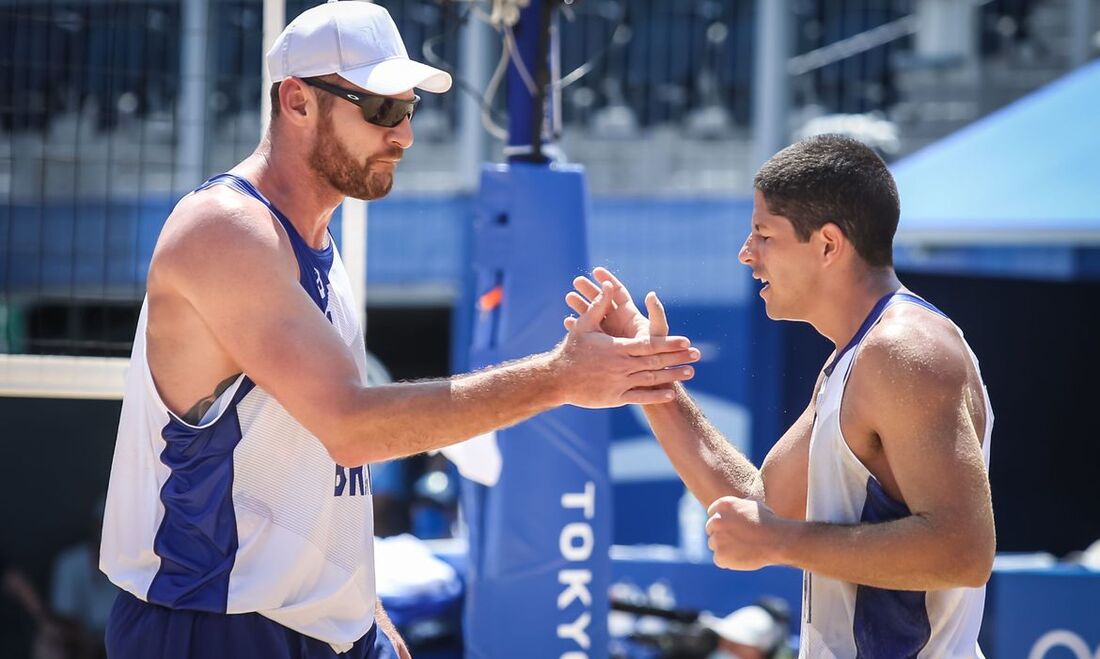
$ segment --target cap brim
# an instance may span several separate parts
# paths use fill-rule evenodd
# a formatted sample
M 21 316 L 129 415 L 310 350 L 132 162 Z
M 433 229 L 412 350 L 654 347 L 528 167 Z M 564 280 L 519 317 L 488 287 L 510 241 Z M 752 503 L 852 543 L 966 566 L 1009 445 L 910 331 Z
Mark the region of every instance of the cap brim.
M 444 93 L 452 87 L 452 78 L 447 72 L 406 58 L 394 58 L 366 66 L 339 72 L 341 77 L 373 93 L 383 95 L 395 95 L 415 88 L 434 93 Z

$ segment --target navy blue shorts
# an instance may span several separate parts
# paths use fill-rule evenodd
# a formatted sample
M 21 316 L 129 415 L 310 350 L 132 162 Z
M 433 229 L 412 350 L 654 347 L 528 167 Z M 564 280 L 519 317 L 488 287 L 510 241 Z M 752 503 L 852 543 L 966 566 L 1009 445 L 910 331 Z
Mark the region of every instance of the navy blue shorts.
M 212 658 L 259 659 L 397 659 L 398 655 L 388 637 L 374 626 L 345 653 L 337 654 L 328 643 L 301 634 L 255 613 L 225 615 L 199 611 L 170 609 L 141 601 L 124 590 L 117 598 L 111 612 L 106 633 L 106 646 L 109 659 L 207 659 Z

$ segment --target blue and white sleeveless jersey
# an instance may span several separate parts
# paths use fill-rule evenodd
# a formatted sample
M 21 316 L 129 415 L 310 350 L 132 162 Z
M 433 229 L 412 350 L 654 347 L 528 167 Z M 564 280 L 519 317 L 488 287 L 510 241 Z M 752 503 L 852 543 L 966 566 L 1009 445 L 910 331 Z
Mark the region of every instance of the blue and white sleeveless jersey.
M 304 428 L 270 395 L 242 374 L 216 401 L 198 425 L 187 424 L 166 408 L 159 396 L 146 357 L 147 301 L 143 304 L 133 346 L 111 474 L 103 529 L 100 568 L 116 585 L 145 601 L 170 608 L 225 613 L 256 612 L 295 631 L 327 642 L 341 652 L 366 633 L 374 622 L 375 591 L 372 500 L 368 467 L 346 468 L 336 465 L 319 440 Z M 366 383 L 366 353 L 351 285 L 331 238 L 325 250 L 313 250 L 303 241 L 289 221 L 246 180 L 225 173 L 209 180 L 196 191 L 222 184 L 266 204 L 288 235 L 298 262 L 301 285 L 341 336 Z
M 983 613 L 985 588 L 958 588 L 924 592 L 888 590 L 853 584 L 806 572 L 804 576 L 800 657 L 808 659 L 957 659 L 982 657 L 977 641 Z M 850 449 L 841 431 L 840 411 L 843 395 L 860 343 L 890 305 L 902 303 L 915 304 L 942 316 L 941 312 L 926 301 L 905 291 L 881 299 L 850 342 L 825 369 L 825 377 L 817 396 L 816 412 L 809 450 L 807 520 L 839 524 L 878 523 L 910 516 L 907 506 L 891 497 Z M 983 460 L 988 471 L 993 413 L 983 384 L 986 422 L 982 444 Z M 967 345 L 967 351 L 980 378 L 977 359 Z

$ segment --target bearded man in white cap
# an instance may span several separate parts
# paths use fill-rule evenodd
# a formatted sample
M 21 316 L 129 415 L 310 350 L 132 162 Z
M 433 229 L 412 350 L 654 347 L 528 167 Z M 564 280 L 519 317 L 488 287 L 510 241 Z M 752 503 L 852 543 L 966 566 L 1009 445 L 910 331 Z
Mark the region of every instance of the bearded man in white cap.
M 272 122 L 256 151 L 227 173 L 214 176 L 178 203 L 165 224 L 153 256 L 129 369 L 104 521 L 100 567 L 121 590 L 106 631 L 110 657 L 311 659 L 334 656 L 377 659 L 409 656 L 376 599 L 370 464 L 450 445 L 563 404 L 598 407 L 672 400 L 671 384 L 692 377 L 691 367 L 665 368 L 699 359 L 685 338 L 612 339 L 598 330 L 612 303 L 605 294 L 552 351 L 451 379 L 367 388 L 365 348 L 351 286 L 327 228 L 332 214 L 346 196 L 375 200 L 391 189 L 395 166 L 414 140 L 410 121 L 419 100 L 413 90 L 442 93 L 452 84 L 448 74 L 409 59 L 396 27 L 385 9 L 365 2 L 338 2 L 311 8 L 289 24 L 266 57 L 272 80 Z

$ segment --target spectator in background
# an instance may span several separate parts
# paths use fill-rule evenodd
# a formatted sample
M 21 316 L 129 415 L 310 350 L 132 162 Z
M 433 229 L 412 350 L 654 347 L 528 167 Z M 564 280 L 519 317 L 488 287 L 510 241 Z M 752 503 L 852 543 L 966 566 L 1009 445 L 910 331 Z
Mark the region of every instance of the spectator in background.
M 5 635 L 3 649 L 8 652 L 14 651 L 36 659 L 67 659 L 81 657 L 73 627 L 58 619 L 47 607 L 37 588 L 21 569 L 10 564 L 0 557 L 0 598 L 7 598 L 14 602 L 24 614 L 29 617 L 33 624 L 33 633 L 25 631 L 22 639 L 12 639 Z M 24 646 L 21 643 L 32 640 L 32 644 Z
M 6 562 L 1 556 L 0 558 L 0 594 L 16 602 L 20 608 L 37 621 L 42 619 L 47 613 L 45 606 L 36 588 L 22 571 Z
M 752 605 L 738 609 L 724 618 L 716 618 L 707 614 L 700 621 L 718 637 L 718 647 L 709 659 L 786 659 L 793 656 L 788 645 L 790 616 L 789 608 L 785 602 L 776 598 L 766 597 Z
M 50 605 L 54 613 L 69 622 L 74 631 L 78 657 L 84 658 L 105 657 L 104 638 L 108 618 L 118 590 L 98 568 L 100 539 L 104 505 L 102 498 L 96 505 L 84 539 L 79 543 L 62 551 L 55 560 L 53 566 Z
M 413 484 L 410 510 L 411 532 L 417 537 L 423 539 L 439 539 L 453 536 L 457 513 L 457 497 L 456 470 L 441 452 L 427 457 L 422 463 L 423 471 Z

